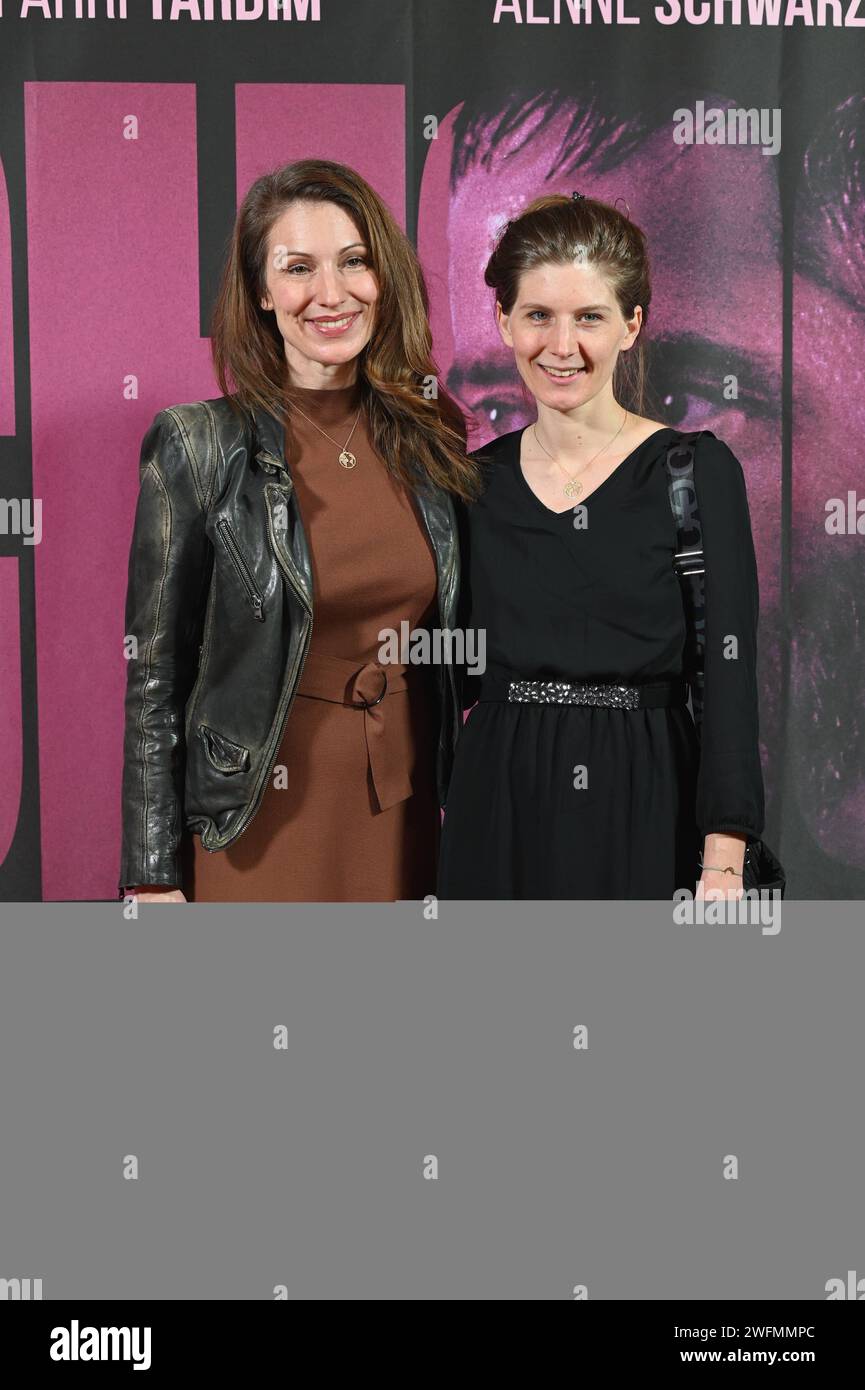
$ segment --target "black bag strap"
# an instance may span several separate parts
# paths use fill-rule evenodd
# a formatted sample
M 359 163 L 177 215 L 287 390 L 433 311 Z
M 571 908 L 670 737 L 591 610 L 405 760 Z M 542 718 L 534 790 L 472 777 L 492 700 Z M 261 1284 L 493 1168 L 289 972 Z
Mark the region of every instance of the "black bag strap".
M 684 673 L 690 689 L 693 715 L 698 735 L 701 729 L 704 699 L 705 635 L 705 571 L 701 524 L 694 472 L 694 458 L 698 438 L 712 431 L 696 431 L 684 434 L 668 448 L 665 459 L 670 504 L 677 529 L 677 546 L 673 565 L 681 583 L 687 630 L 684 659 Z

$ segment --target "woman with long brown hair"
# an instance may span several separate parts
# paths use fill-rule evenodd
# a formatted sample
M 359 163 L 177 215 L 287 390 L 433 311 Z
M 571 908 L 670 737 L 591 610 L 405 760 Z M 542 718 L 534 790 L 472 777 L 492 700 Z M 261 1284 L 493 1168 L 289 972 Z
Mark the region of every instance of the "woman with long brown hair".
M 467 680 L 465 705 L 476 699 L 457 748 L 444 825 L 438 893 L 445 898 L 668 899 L 678 890 L 741 895 L 747 842 L 760 839 L 764 812 L 756 685 L 757 574 L 743 470 L 730 448 L 707 429 L 693 443 L 693 473 L 702 521 L 706 597 L 701 742 L 686 703 L 685 649 L 690 630 L 676 569 L 678 528 L 668 487 L 667 454 L 691 446 L 682 432 L 642 413 L 647 395 L 641 336 L 651 304 L 649 261 L 644 232 L 615 206 L 577 194 L 539 197 L 505 227 L 485 271 L 500 331 L 538 411 L 533 425 L 501 436 L 478 452 L 486 470 L 483 494 L 468 510 L 462 592 L 466 625 L 486 630 L 486 669 L 479 681 Z
M 355 171 L 330 161 L 306 159 L 257 179 L 239 209 L 213 318 L 212 351 L 221 397 L 160 410 L 144 439 L 126 607 L 126 633 L 136 639 L 127 681 L 120 888 L 145 900 L 388 900 L 420 897 L 434 890 L 440 815 L 460 714 L 452 670 L 396 661 L 382 634 L 454 628 L 459 562 L 452 495 L 467 500 L 477 494 L 476 465 L 466 457 L 463 416 L 435 379 L 424 281 L 415 253 L 381 199 Z

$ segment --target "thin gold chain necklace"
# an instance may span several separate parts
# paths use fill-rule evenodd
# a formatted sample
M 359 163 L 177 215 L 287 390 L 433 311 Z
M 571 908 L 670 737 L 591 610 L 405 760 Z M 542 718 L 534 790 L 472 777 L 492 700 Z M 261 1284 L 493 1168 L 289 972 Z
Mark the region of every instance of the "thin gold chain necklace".
M 362 406 L 359 410 L 347 439 L 341 449 L 338 442 L 323 429 L 308 414 L 295 404 L 294 408 L 316 428 L 321 433 L 340 450 L 337 460 L 344 469 L 352 469 L 356 466 L 357 458 L 355 454 L 347 449 L 358 423 L 362 412 Z
M 568 472 L 557 458 L 550 454 L 541 441 L 537 432 L 537 421 L 532 427 L 536 441 L 549 458 L 562 469 L 569 482 L 563 487 L 563 493 L 566 497 L 573 498 L 578 497 L 584 488 L 582 482 Z M 619 428 L 613 436 L 580 471 L 584 474 L 599 455 L 612 444 L 621 432 L 627 420 L 629 413 L 626 409 L 624 418 Z

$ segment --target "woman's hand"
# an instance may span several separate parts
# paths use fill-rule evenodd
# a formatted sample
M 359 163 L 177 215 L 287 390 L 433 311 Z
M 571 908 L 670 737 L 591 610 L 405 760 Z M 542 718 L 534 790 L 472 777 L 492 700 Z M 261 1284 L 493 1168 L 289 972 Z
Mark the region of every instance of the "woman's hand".
M 182 903 L 187 901 L 181 889 L 172 886 L 154 885 L 125 887 L 125 893 L 129 896 L 134 896 L 138 902 L 161 902 Z
M 696 898 L 737 900 L 743 896 L 744 890 L 742 875 L 746 842 L 746 835 L 713 833 L 706 836 L 702 857 L 704 868 L 697 886 Z M 728 867 L 733 869 L 734 873 L 724 872 Z

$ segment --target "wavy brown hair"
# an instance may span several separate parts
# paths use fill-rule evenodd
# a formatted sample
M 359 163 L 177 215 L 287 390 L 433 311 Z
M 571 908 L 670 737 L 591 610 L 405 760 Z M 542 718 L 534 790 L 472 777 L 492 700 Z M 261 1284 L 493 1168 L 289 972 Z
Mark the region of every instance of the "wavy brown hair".
M 637 414 L 643 415 L 650 397 L 644 336 L 652 295 L 647 243 L 644 231 L 614 206 L 588 197 L 577 199 L 562 194 L 538 197 L 504 228 L 485 270 L 485 283 L 493 288 L 505 314 L 510 314 L 518 294 L 520 277 L 525 272 L 545 264 L 572 264 L 577 258 L 601 271 L 609 282 L 623 318 L 630 320 L 637 305 L 642 307 L 641 330 L 631 348 L 618 354 L 612 380 L 615 399 Z
M 237 214 L 212 319 L 211 339 L 214 368 L 221 391 L 245 415 L 256 405 L 276 417 L 289 430 L 293 397 L 283 343 L 274 312 L 259 307 L 266 290 L 266 263 L 269 232 L 287 206 L 298 200 L 336 203 L 350 216 L 370 251 L 370 264 L 379 285 L 372 336 L 358 358 L 358 379 L 374 445 L 392 473 L 413 487 L 426 478 L 469 501 L 480 491 L 478 465 L 466 455 L 466 425 L 459 407 L 440 382 L 433 358 L 427 288 L 416 253 L 379 195 L 350 167 L 331 161 L 312 159 L 287 164 L 257 179 L 248 190 Z M 428 397 L 424 388 L 434 381 L 437 395 Z

